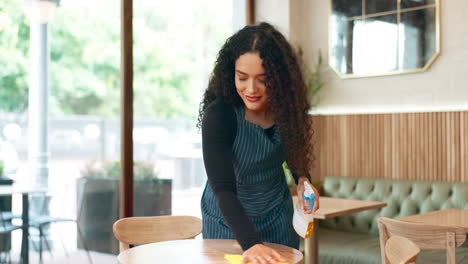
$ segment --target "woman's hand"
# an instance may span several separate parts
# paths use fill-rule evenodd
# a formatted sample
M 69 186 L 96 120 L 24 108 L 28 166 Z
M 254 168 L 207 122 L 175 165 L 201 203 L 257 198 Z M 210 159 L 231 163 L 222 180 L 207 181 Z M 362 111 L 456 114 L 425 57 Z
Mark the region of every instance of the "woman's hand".
M 284 262 L 286 261 L 278 252 L 273 249 L 262 244 L 255 244 L 255 245 L 251 247 L 243 253 L 243 257 L 242 264 L 245 264 L 250 262 L 254 264 L 274 264 L 280 262 Z
M 300 207 L 303 209 L 305 214 L 310 214 L 315 211 L 319 209 L 319 193 L 315 187 L 311 184 L 307 178 L 308 177 L 301 176 L 303 177 L 299 177 L 297 187 L 297 195 Z M 308 202 L 304 203 L 304 200 L 302 195 L 305 189 L 304 184 L 306 180 L 312 188 L 316 196 L 314 200 L 314 207 L 312 211 L 311 209 Z

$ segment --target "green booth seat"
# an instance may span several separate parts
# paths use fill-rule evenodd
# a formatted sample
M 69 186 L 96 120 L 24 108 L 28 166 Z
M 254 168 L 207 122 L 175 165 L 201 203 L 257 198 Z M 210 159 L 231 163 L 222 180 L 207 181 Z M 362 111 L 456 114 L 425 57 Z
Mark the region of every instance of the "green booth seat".
M 381 263 L 377 218 L 381 216 L 396 218 L 438 210 L 451 208 L 468 209 L 468 183 L 459 183 L 424 181 L 400 180 L 390 180 L 367 178 L 337 177 L 328 176 L 324 178 L 323 188 L 324 196 L 350 199 L 383 201 L 387 203 L 386 207 L 379 209 L 365 211 L 353 214 L 320 221 L 319 236 L 319 263 L 324 264 L 349 264 L 353 263 L 360 264 L 377 264 Z M 422 250 L 416 263 L 440 264 L 445 262 L 446 250 Z M 468 242 L 457 249 L 457 263 L 468 263 Z

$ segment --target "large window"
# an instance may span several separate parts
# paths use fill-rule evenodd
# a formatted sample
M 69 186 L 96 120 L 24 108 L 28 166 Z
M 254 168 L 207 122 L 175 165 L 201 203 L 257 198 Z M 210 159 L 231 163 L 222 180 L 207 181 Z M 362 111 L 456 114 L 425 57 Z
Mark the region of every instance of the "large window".
M 48 107 L 47 144 L 47 159 L 48 173 L 45 179 L 48 192 L 30 198 L 31 215 L 44 214 L 76 219 L 96 263 L 114 262 L 115 258 L 110 255 L 118 252 L 118 245 L 112 234 L 112 223 L 118 218 L 120 151 L 120 5 L 116 0 L 87 1 L 62 0 L 49 26 L 50 63 L 49 90 L 46 103 Z M 206 86 L 218 50 L 232 32 L 233 0 L 175 1 L 134 0 L 134 119 L 135 215 L 183 214 L 200 216 L 199 201 L 206 179 L 201 152 L 201 136 L 196 127 L 199 101 Z M 5 174 L 17 183 L 36 183 L 28 165 L 28 136 L 35 131 L 28 130 L 28 116 L 30 28 L 23 0 L 1 0 L 0 5 L 0 159 L 4 162 Z M 66 262 L 66 256 L 60 241 L 64 242 L 65 249 L 80 263 L 87 263 L 87 258 L 83 251 L 84 245 L 77 232 L 77 225 L 71 222 L 51 225 L 45 233 L 53 254 L 44 251 L 44 261 Z M 37 263 L 39 244 L 38 232 L 31 230 L 30 263 Z M 14 261 L 19 258 L 21 232 L 12 236 L 11 254 Z M 21 214 L 21 197 L 13 196 L 13 213 Z M 42 248 L 48 251 L 45 243 Z
M 206 179 L 201 150 L 201 136 L 196 127 L 198 108 L 218 51 L 225 40 L 232 32 L 232 0 L 214 0 L 194 1 L 180 0 L 172 1 L 159 0 L 155 1 L 134 1 L 134 155 L 135 159 L 152 165 L 155 169 L 160 187 L 152 190 L 139 174 L 135 173 L 135 215 L 152 215 L 165 214 L 201 216 L 199 201 Z

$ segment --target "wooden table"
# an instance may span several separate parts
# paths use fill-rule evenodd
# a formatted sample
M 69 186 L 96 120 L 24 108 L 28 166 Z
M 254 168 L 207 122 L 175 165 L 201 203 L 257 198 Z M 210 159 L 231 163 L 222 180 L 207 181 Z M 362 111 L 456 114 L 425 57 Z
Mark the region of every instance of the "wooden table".
M 328 197 L 322 197 L 321 195 L 320 200 L 319 209 L 313 214 L 314 218 L 314 231 L 312 236 L 304 241 L 305 243 L 304 247 L 305 249 L 304 264 L 318 264 L 318 237 L 317 232 L 319 225 L 318 220 L 323 219 L 328 219 L 333 217 L 338 216 L 346 215 L 362 211 L 376 209 L 384 207 L 387 205 L 385 202 L 378 201 L 358 200 L 344 199 Z M 296 204 L 297 196 L 293 196 L 294 204 Z
M 449 226 L 454 227 L 460 227 L 464 229 L 468 234 L 468 210 L 460 209 L 447 209 L 443 210 L 434 211 L 422 214 L 415 215 L 399 218 L 399 220 L 411 222 L 415 222 L 433 225 Z
M 29 202 L 28 195 L 32 193 L 42 193 L 48 190 L 45 188 L 32 186 L 16 185 L 0 185 L 0 196 L 4 196 L 16 194 L 22 194 L 22 237 L 21 258 L 23 264 L 28 264 L 29 262 Z
M 229 263 L 224 257 L 225 254 L 242 254 L 243 252 L 236 240 L 220 239 L 191 239 L 187 240 L 178 240 L 147 244 L 128 249 L 120 253 L 118 257 L 118 263 L 123 264 L 165 263 L 171 263 L 176 264 L 180 263 L 201 264 L 220 263 L 218 264 Z M 276 250 L 286 259 L 288 263 L 293 264 L 301 262 L 303 257 L 302 253 L 295 249 L 282 245 L 270 243 L 264 243 Z

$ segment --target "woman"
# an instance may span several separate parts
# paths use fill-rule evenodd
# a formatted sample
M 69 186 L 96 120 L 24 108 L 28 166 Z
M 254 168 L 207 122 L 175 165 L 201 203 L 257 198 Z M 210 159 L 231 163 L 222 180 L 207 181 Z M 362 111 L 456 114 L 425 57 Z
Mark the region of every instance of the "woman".
M 296 57 L 290 45 L 281 33 L 265 22 L 254 26 L 247 26 L 228 39 L 219 52 L 211 78 L 200 107 L 199 120 L 202 130 L 203 154 L 208 180 L 201 202 L 203 221 L 203 239 L 236 239 L 244 250 L 243 262 L 264 263 L 274 263 L 284 260 L 276 251 L 262 244 L 262 242 L 272 242 L 298 248 L 299 239 L 292 226 L 293 205 L 290 192 L 286 183 L 282 165 L 286 160 L 290 170 L 294 172 L 298 193 L 304 192 L 303 181 L 309 181 L 308 166 L 312 150 L 311 141 L 311 126 L 307 112 L 310 108 L 307 92 Z M 304 205 L 301 194 L 298 201 L 306 213 L 311 213 L 311 209 Z M 318 208 L 318 198 L 312 211 Z

